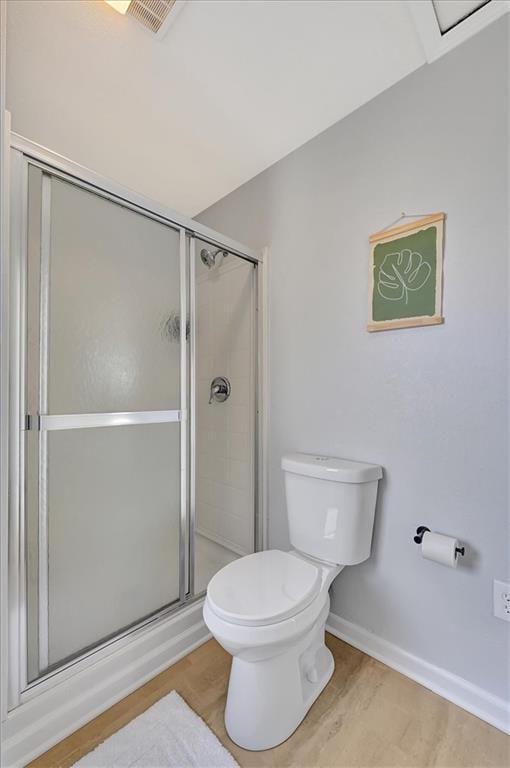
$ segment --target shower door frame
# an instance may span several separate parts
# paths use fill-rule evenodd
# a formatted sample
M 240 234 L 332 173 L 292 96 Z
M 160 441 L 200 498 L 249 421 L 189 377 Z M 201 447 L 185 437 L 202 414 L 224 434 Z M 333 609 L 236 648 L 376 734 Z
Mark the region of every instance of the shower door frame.
M 9 450 L 10 458 L 8 476 L 9 494 L 9 561 L 7 570 L 9 601 L 8 611 L 2 608 L 2 620 L 9 618 L 8 688 L 7 695 L 8 709 L 13 710 L 137 639 L 140 633 L 171 619 L 182 608 L 204 598 L 193 594 L 194 558 L 195 402 L 195 272 L 194 253 L 195 238 L 225 250 L 256 265 L 256 310 L 255 377 L 255 494 L 254 505 L 255 549 L 266 547 L 265 496 L 265 443 L 261 385 L 268 375 L 260 369 L 265 357 L 261 307 L 266 302 L 263 291 L 266 275 L 262 268 L 262 255 L 208 228 L 20 136 L 10 133 L 11 201 L 10 252 L 3 256 L 10 261 L 10 306 L 8 335 L 10 347 Z M 26 627 L 23 480 L 23 457 L 24 403 L 21 396 L 24 373 L 23 345 L 25 309 L 23 292 L 26 249 L 27 199 L 28 168 L 30 164 L 63 179 L 179 231 L 181 317 L 186 317 L 189 308 L 191 330 L 189 344 L 185 344 L 186 323 L 181 323 L 181 494 L 179 568 L 179 600 L 94 646 L 28 684 L 27 679 L 27 640 Z M 6 518 L 2 509 L 2 530 Z

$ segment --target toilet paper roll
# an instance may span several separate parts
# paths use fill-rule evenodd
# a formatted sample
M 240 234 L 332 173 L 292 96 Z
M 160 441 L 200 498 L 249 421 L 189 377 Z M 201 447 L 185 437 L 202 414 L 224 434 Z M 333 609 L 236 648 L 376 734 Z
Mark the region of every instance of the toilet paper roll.
M 421 545 L 422 555 L 425 558 L 453 568 L 457 567 L 458 559 L 456 549 L 459 545 L 458 539 L 441 534 L 432 532 L 424 532 Z

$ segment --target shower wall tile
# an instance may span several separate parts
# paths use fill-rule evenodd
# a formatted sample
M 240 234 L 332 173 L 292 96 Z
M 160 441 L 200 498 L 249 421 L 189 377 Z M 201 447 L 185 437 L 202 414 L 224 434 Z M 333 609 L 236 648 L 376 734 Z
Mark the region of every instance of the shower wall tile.
M 231 459 L 225 463 L 228 470 L 228 481 L 234 488 L 244 489 L 248 488 L 250 485 L 252 469 L 249 462 L 236 460 L 237 459 Z
M 198 259 L 197 270 L 197 459 L 196 510 L 197 532 L 238 554 L 246 554 L 254 550 L 254 428 L 255 394 L 254 273 L 252 265 L 234 256 L 228 256 L 218 270 L 207 270 Z M 226 376 L 231 384 L 231 395 L 225 403 L 208 403 L 211 381 L 216 376 Z
M 250 407 L 254 406 L 250 399 L 251 390 L 250 385 L 250 380 L 246 377 L 232 377 L 230 380 L 232 388 L 231 395 L 229 400 L 232 406 L 244 405 Z
M 252 440 L 249 434 L 243 433 L 236 433 L 232 432 L 227 435 L 227 441 L 226 454 L 229 459 L 240 459 L 244 461 L 250 461 L 252 457 Z

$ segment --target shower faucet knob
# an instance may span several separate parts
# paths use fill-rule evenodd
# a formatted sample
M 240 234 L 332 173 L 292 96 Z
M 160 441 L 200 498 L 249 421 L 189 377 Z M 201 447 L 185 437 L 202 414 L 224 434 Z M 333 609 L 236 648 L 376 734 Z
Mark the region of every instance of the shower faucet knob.
M 231 387 L 229 380 L 225 377 L 219 376 L 220 377 L 215 377 L 211 383 L 209 403 L 210 405 L 213 401 L 221 403 L 226 401 L 230 395 Z

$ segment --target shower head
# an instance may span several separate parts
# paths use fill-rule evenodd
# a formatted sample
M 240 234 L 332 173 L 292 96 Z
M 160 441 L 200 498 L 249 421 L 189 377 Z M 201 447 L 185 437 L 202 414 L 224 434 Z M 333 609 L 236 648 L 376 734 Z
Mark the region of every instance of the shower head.
M 202 262 L 208 269 L 217 268 L 220 266 L 224 258 L 228 257 L 228 253 L 225 251 L 220 249 L 213 251 L 203 248 L 200 253 L 200 257 Z

